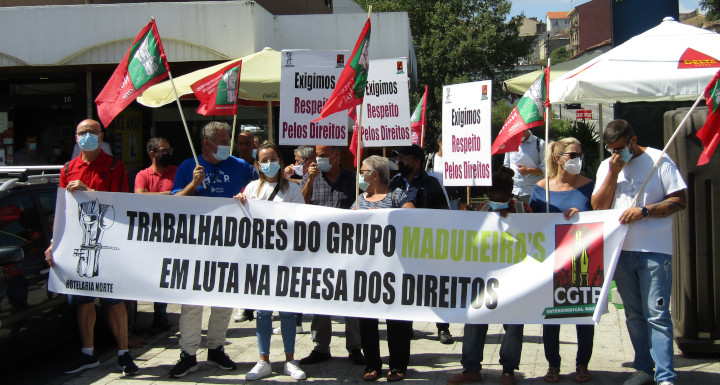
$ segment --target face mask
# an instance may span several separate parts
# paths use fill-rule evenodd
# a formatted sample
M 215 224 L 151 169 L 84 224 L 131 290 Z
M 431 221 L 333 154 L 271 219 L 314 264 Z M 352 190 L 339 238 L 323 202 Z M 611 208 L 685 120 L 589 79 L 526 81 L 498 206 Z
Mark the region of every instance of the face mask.
M 618 153 L 621 157 L 623 161 L 623 162 L 627 163 L 628 162 L 632 159 L 633 154 L 630 151 L 628 147 L 626 147 L 621 150 Z
M 161 166 L 165 167 L 169 166 L 173 164 L 173 159 L 172 155 L 168 154 L 164 154 L 166 155 L 162 155 L 157 161 Z
M 398 164 L 398 170 L 402 176 L 406 176 L 410 174 L 413 170 L 412 166 L 410 165 L 406 165 L 402 162 L 401 162 L 399 163 Z
M 38 150 L 37 149 L 37 143 L 29 143 L 29 150 L 34 151 Z
M 260 171 L 265 175 L 270 178 L 275 177 L 280 169 L 280 165 L 278 161 L 273 161 L 275 162 L 268 162 L 260 164 Z
M 227 159 L 230 155 L 230 146 L 217 145 L 217 151 L 212 155 L 219 161 L 223 161 Z
M 328 157 L 317 157 L 316 160 L 317 166 L 319 170 L 323 173 L 327 172 L 331 169 L 332 165 L 330 162 L 330 158 Z
M 295 174 L 299 176 L 303 176 L 304 175 L 303 170 L 303 164 L 299 164 L 301 165 L 294 165 L 293 167 Z
M 359 187 L 360 189 L 366 191 L 370 184 L 369 182 L 365 181 L 365 176 L 364 174 L 360 174 L 359 177 L 359 183 L 358 181 Z
M 99 144 L 98 135 L 90 133 L 87 133 L 78 137 L 78 144 L 82 150 L 87 151 L 93 151 L 97 149 Z
M 257 156 L 258 151 L 257 149 L 253 149 L 252 152 L 252 157 L 254 160 Z
M 569 173 L 572 174 L 579 174 L 581 171 L 582 166 L 582 162 L 581 158 L 576 158 L 565 161 L 564 169 Z
M 60 155 L 61 151 L 60 148 L 56 147 L 54 147 L 53 150 L 53 154 L 56 156 Z
M 487 203 L 489 204 L 493 211 L 496 211 L 509 208 L 509 201 L 507 202 L 502 202 L 488 201 Z

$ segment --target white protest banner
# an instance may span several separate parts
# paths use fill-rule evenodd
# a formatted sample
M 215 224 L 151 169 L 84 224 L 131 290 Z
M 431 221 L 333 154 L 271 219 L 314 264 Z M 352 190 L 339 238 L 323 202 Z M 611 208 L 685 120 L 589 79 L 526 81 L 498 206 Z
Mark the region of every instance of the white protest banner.
M 50 274 L 49 289 L 55 292 L 126 299 L 324 314 L 457 323 L 592 323 L 596 304 L 604 304 L 601 286 L 609 282 L 610 260 L 617 255 L 627 227 L 618 224 L 619 210 L 583 212 L 566 222 L 560 214 L 510 214 L 506 219 L 495 213 L 418 209 L 345 210 L 308 205 L 251 200 L 244 207 L 231 198 L 215 198 L 93 192 L 67 193 L 60 188 L 55 219 L 53 253 L 56 264 Z M 603 306 L 597 306 L 596 318 Z
M 371 60 L 369 64 L 368 79 L 362 106 L 362 143 L 364 147 L 375 147 L 408 146 L 412 144 L 412 138 L 410 126 L 408 77 L 407 72 L 407 62 L 405 58 L 389 59 Z
M 335 114 L 318 122 L 311 122 L 319 113 L 335 87 L 338 78 L 343 69 L 349 51 L 343 50 L 283 50 L 281 54 L 281 68 L 279 145 L 323 145 L 346 146 L 348 142 L 348 118 L 346 114 Z
M 491 92 L 491 81 L 481 81 L 475 82 L 443 86 L 442 129 L 443 161 L 444 161 L 443 182 L 444 186 L 488 186 L 492 185 L 491 168 L 491 107 L 492 103 Z

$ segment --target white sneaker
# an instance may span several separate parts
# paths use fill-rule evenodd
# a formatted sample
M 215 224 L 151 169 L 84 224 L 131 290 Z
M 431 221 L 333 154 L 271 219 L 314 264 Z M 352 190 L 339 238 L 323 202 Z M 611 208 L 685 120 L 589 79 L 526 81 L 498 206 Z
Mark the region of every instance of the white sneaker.
M 296 325 L 296 334 L 303 334 L 304 332 L 303 327 L 302 325 L 298 325 L 297 327 Z
M 661 382 L 657 385 L 675 385 L 675 383 L 671 381 L 667 380 Z
M 242 322 L 242 319 L 244 315 L 243 313 L 245 309 L 237 308 L 235 313 L 233 317 L 234 322 Z
M 287 361 L 284 366 L 284 373 L 290 377 L 295 380 L 305 380 L 306 376 L 305 372 L 299 367 L 298 362 L 294 360 L 292 361 Z
M 638 370 L 630 376 L 622 385 L 643 385 L 654 382 L 654 378 L 646 372 L 641 370 Z
M 246 375 L 246 380 L 250 381 L 264 378 L 270 376 L 272 373 L 271 365 L 267 361 L 260 360 Z
M 272 330 L 272 334 L 276 335 L 280 335 L 281 333 L 281 327 L 277 327 Z

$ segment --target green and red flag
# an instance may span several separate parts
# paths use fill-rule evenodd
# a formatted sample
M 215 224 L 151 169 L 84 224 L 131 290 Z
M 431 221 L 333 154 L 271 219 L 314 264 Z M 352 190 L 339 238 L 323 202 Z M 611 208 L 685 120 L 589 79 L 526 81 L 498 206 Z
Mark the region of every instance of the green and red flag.
M 140 95 L 144 90 L 168 77 L 169 68 L 156 25 L 153 18 L 143 29 L 133 42 L 130 48 L 96 99 L 96 103 L 99 117 L 105 127 L 109 126 L 113 119 Z
M 492 155 L 518 151 L 522 138 L 522 134 L 525 130 L 542 125 L 545 118 L 545 107 L 549 106 L 549 99 L 548 95 L 549 83 L 549 67 L 546 67 L 542 74 L 538 77 L 515 106 L 504 124 L 500 132 L 493 143 L 491 149 Z
M 362 158 L 362 150 L 363 146 L 360 143 L 358 135 L 360 130 L 359 126 L 358 115 L 356 110 L 357 106 L 348 110 L 348 117 L 354 121 L 354 128 L 349 149 L 349 150 L 354 156 L 353 164 L 357 164 L 358 157 Z
M 425 91 L 422 97 L 412 115 L 410 124 L 411 128 L 412 144 L 416 144 L 424 147 L 424 129 L 426 120 L 425 117 L 426 105 L 428 90 L 428 86 L 426 85 Z
M 706 88 L 704 94 L 708 108 L 709 108 L 707 120 L 701 129 L 695 134 L 702 142 L 704 148 L 698 160 L 697 166 L 707 164 L 712 156 L 720 140 L 720 111 L 718 111 L 718 107 L 720 100 L 719 79 L 720 81 L 720 72 L 719 70 Z
M 237 111 L 238 91 L 242 60 L 232 63 L 226 66 L 214 73 L 199 80 L 190 86 L 195 95 L 201 103 L 196 112 L 202 115 L 235 115 Z
M 338 80 L 335 88 L 324 105 L 320 113 L 320 117 L 316 118 L 313 122 L 323 119 L 337 112 L 343 111 L 361 104 L 364 96 L 368 73 L 368 51 L 371 28 L 370 18 L 369 17 L 357 41 L 353 51 Z

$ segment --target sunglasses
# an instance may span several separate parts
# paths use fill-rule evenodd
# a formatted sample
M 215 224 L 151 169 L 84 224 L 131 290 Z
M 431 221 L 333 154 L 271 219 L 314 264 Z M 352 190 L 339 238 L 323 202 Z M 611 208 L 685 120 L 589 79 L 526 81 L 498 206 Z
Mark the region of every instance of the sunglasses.
M 579 152 L 567 152 L 565 153 L 561 153 L 561 155 L 567 155 L 570 159 L 581 158 L 581 159 L 585 157 L 584 156 L 583 153 Z

